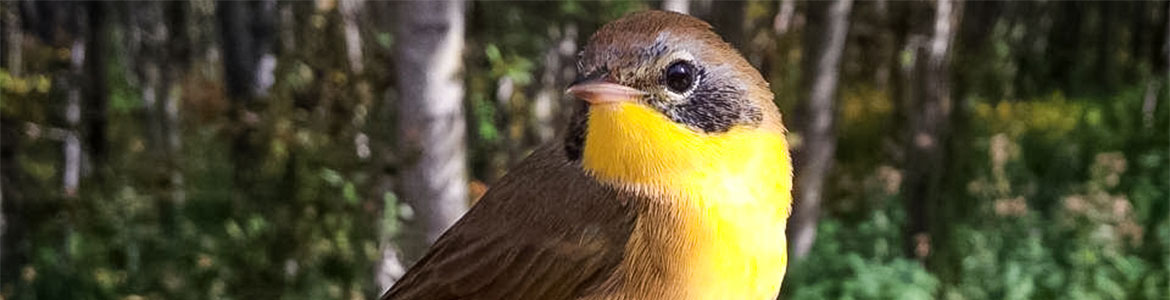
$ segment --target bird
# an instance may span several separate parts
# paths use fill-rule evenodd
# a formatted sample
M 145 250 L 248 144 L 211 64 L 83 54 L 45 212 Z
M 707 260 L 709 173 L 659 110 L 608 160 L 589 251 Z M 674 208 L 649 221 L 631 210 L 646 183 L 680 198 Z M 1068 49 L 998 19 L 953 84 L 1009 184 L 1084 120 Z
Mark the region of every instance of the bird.
M 578 56 L 578 79 L 566 89 L 574 110 L 559 138 L 539 147 L 500 178 L 384 295 L 381 299 L 776 299 L 787 266 L 786 222 L 791 210 L 792 168 L 780 112 L 765 78 L 703 20 L 683 14 L 654 10 L 630 13 L 597 29 Z

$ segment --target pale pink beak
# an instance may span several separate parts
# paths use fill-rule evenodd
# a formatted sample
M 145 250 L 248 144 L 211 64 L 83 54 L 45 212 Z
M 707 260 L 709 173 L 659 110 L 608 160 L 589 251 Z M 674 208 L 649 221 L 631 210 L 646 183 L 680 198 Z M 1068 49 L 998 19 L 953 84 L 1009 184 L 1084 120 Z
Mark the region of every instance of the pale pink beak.
M 626 86 L 618 84 L 602 81 L 589 81 L 572 85 L 565 92 L 574 97 L 588 102 L 593 105 L 614 103 L 626 101 L 636 101 L 642 96 L 646 95 L 646 92 Z

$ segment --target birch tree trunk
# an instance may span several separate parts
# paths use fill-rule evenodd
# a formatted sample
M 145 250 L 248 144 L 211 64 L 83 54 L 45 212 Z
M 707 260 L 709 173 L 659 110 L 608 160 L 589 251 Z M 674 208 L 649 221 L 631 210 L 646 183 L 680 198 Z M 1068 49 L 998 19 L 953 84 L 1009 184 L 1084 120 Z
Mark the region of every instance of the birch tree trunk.
M 549 27 L 549 34 L 552 44 L 544 54 L 541 72 L 537 91 L 531 105 L 531 113 L 530 130 L 535 138 L 529 149 L 549 141 L 555 136 L 557 127 L 562 123 L 565 109 L 562 105 L 564 88 L 575 78 L 575 67 L 573 63 L 579 48 L 577 44 L 578 33 L 577 24 L 557 24 Z
M 785 35 L 793 25 L 793 16 L 795 15 L 796 7 L 795 0 L 780 0 L 776 15 L 773 20 L 773 31 L 778 35 Z
M 80 132 L 82 119 L 82 101 L 84 93 L 84 86 L 83 82 L 87 47 L 89 43 L 85 42 L 88 34 L 76 33 L 72 40 L 70 48 L 70 56 L 69 73 L 65 80 L 66 86 L 66 100 L 63 113 L 66 131 L 62 144 L 63 157 L 62 186 L 62 192 L 67 197 L 76 197 L 79 186 L 82 169 L 82 153 Z M 87 26 L 88 16 L 82 8 L 76 8 L 78 20 L 75 20 L 78 32 Z
M 363 60 L 362 41 L 358 21 L 358 17 L 364 6 L 363 0 L 340 0 L 338 9 L 342 19 L 345 43 L 346 55 L 351 71 L 355 74 L 361 74 L 364 69 Z
M 664 0 L 662 3 L 662 10 L 678 12 L 684 14 L 689 14 L 690 10 L 689 8 L 690 2 L 689 0 Z
M 934 14 L 933 22 L 929 23 L 928 36 L 917 52 L 907 107 L 907 131 L 905 165 L 906 176 L 903 183 L 902 194 L 905 198 L 909 220 L 906 238 L 906 250 L 920 260 L 930 255 L 931 239 L 929 226 L 933 211 L 937 211 L 942 176 L 944 171 L 945 149 L 952 107 L 949 70 L 949 55 L 959 19 L 959 8 L 961 4 L 954 0 L 938 0 L 931 3 Z
M 803 142 L 795 152 L 796 195 L 793 214 L 789 230 L 792 254 L 795 260 L 802 258 L 809 252 L 815 239 L 816 227 L 824 194 L 824 184 L 833 164 L 836 142 L 834 119 L 836 113 L 835 104 L 839 79 L 839 68 L 847 34 L 852 0 L 838 0 L 830 2 L 809 2 L 809 21 L 805 38 L 805 49 L 804 77 L 807 99 L 797 110 L 796 124 Z
M 462 101 L 463 96 L 462 61 L 465 3 L 457 0 L 438 1 L 413 1 L 397 3 L 399 13 L 395 39 L 396 49 L 394 55 L 398 91 L 397 106 L 397 129 L 400 155 L 402 162 L 399 176 L 398 195 L 412 210 L 411 214 L 403 217 L 405 226 L 400 245 L 406 261 L 416 261 L 438 237 L 466 211 L 468 201 L 465 136 L 466 129 Z

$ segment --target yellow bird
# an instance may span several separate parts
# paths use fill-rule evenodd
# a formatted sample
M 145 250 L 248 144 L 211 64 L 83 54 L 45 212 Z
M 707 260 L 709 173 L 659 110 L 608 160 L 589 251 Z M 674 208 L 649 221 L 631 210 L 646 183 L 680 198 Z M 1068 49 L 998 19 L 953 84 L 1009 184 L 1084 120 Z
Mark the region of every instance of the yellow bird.
M 766 81 L 749 63 L 699 19 L 671 12 L 650 11 L 635 13 L 605 25 L 590 38 L 579 59 L 579 79 L 566 92 L 582 101 L 562 140 L 543 146 L 512 169 L 405 274 L 382 299 L 774 299 L 779 291 L 787 263 L 785 229 L 791 202 L 791 168 L 782 120 Z

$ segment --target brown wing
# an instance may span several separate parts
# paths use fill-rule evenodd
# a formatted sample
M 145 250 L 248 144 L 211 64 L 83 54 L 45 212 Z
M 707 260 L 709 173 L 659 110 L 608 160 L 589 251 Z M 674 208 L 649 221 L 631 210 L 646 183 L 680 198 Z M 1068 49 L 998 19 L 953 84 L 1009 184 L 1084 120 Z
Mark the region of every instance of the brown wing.
M 460 220 L 441 237 L 424 257 L 409 270 L 382 299 L 572 299 L 584 295 L 610 275 L 623 257 L 624 248 L 634 224 L 635 213 L 625 196 L 592 180 L 578 167 L 568 161 L 561 147 L 550 145 L 541 148 L 514 168 L 495 186 Z

